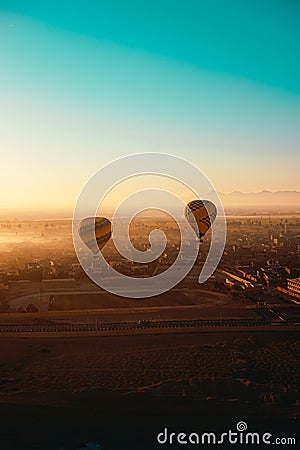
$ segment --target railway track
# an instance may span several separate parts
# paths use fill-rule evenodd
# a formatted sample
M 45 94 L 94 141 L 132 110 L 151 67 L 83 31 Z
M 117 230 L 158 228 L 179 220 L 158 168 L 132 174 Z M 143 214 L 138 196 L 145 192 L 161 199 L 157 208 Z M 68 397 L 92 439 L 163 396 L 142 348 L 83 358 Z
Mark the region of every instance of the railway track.
M 292 321 L 275 322 L 259 320 L 242 320 L 236 319 L 214 320 L 196 320 L 167 320 L 149 321 L 113 322 L 101 323 L 97 322 L 89 323 L 72 323 L 38 324 L 4 324 L 0 325 L 0 333 L 6 333 L 43 332 L 47 333 L 52 332 L 96 332 L 103 331 L 134 330 L 157 329 L 199 328 L 220 327 L 240 327 L 244 328 L 272 326 L 276 327 L 285 326 L 299 326 L 300 322 Z

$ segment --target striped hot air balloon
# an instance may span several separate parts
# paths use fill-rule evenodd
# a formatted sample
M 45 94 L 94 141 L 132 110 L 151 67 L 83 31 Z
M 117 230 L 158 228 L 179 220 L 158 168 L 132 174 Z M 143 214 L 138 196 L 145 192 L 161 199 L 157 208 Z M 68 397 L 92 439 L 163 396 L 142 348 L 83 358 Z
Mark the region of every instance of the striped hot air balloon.
M 105 245 L 109 240 L 111 236 L 111 222 L 107 219 L 103 217 L 89 217 L 84 219 L 80 222 L 79 229 L 79 234 L 82 240 L 87 247 L 96 255 Z
M 193 200 L 186 205 L 185 211 L 185 215 L 189 223 L 195 232 L 198 238 L 201 239 L 206 233 L 209 230 L 217 215 L 217 210 L 215 205 L 211 201 L 205 200 Z

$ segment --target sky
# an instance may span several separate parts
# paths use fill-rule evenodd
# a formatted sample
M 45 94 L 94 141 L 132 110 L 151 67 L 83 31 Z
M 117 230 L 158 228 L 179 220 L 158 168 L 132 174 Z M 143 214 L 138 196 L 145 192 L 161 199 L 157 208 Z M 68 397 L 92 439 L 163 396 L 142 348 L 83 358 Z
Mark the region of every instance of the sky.
M 263 190 L 300 190 L 299 164 L 300 158 L 300 3 L 292 0 L 253 0 L 247 3 L 236 0 L 207 2 L 202 0 L 152 1 L 53 0 L 35 1 L 0 0 L 0 141 L 1 155 L 0 208 L 38 208 L 44 206 L 51 208 L 72 208 L 83 185 L 97 169 L 115 159 L 132 153 L 149 152 L 171 153 L 196 164 L 209 178 L 218 191 L 227 193 L 232 191 L 255 192 Z

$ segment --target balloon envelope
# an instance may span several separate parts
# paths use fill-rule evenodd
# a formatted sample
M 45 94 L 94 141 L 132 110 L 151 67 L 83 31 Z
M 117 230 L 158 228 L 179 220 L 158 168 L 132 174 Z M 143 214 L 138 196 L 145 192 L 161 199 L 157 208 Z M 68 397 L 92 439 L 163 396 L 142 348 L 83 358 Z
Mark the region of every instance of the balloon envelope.
M 194 230 L 198 238 L 201 239 L 206 233 L 209 230 L 217 215 L 216 206 L 211 202 L 207 200 L 193 200 L 186 205 L 185 211 L 185 215 L 189 223 Z
M 105 245 L 109 240 L 111 236 L 111 222 L 107 219 L 103 217 L 89 217 L 84 219 L 80 222 L 79 229 L 79 234 L 82 240 L 87 247 L 95 254 L 99 252 Z

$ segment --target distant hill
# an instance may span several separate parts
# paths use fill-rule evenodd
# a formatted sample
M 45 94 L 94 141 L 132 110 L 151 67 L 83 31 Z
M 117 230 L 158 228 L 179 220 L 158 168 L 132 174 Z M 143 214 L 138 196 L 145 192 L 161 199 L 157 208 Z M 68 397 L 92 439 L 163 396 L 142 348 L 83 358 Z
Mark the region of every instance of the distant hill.
M 225 208 L 226 207 L 234 207 L 241 208 L 256 207 L 289 209 L 300 210 L 300 191 L 281 191 L 273 192 L 265 190 L 264 191 L 255 193 L 244 193 L 237 191 L 228 194 L 220 193 L 220 197 Z

